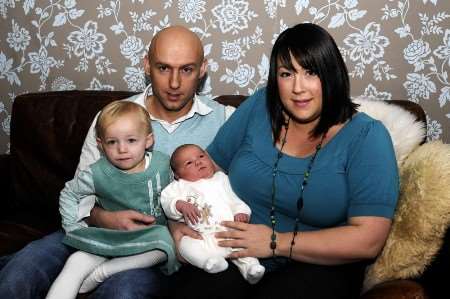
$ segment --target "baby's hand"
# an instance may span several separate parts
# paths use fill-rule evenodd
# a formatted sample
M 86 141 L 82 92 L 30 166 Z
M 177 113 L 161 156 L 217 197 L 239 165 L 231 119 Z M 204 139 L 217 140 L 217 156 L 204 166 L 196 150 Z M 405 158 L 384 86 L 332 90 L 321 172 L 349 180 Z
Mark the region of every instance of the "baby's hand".
M 182 200 L 178 200 L 176 203 L 176 208 L 182 215 L 183 213 L 184 220 L 186 224 L 189 222 L 193 224 L 193 225 L 197 224 L 198 221 L 201 215 L 200 212 L 197 207 L 196 207 L 192 204 Z
M 243 222 L 248 223 L 249 221 L 249 215 L 248 215 L 244 213 L 239 213 L 235 215 L 234 216 L 234 221 L 239 222 Z

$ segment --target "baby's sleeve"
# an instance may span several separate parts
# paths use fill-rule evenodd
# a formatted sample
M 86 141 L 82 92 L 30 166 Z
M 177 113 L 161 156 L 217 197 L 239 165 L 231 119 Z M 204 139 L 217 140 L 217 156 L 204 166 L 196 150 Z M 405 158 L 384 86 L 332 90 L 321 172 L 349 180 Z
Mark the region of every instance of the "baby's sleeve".
M 183 215 L 176 209 L 176 202 L 179 200 L 185 200 L 185 196 L 182 195 L 186 192 L 182 192 L 182 188 L 179 181 L 173 181 L 167 186 L 163 190 L 161 194 L 161 205 L 167 217 L 170 219 L 178 221 L 183 219 Z

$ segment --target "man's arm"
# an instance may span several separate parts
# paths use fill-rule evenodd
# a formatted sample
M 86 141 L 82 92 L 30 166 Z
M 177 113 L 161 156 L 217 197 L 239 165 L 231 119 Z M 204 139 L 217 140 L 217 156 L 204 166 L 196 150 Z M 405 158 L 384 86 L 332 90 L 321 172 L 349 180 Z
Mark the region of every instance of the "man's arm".
M 80 213 L 80 209 L 91 209 L 95 203 L 95 198 L 91 195 L 95 194 L 95 190 L 91 172 L 89 168 L 79 173 L 70 181 L 66 183 L 60 194 L 59 201 L 59 209 L 61 216 L 62 226 L 66 232 L 67 232 L 87 226 L 83 218 L 84 218 Z

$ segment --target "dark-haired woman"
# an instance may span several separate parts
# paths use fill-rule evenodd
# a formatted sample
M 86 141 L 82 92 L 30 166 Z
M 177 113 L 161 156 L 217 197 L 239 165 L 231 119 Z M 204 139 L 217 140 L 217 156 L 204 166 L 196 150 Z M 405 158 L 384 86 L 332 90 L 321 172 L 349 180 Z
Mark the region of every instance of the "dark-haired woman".
M 272 50 L 267 88 L 258 91 L 241 105 L 219 132 L 207 150 L 215 162 L 228 173 L 233 190 L 253 209 L 250 223 L 225 222 L 228 231 L 217 233 L 217 237 L 225 239 L 219 245 L 243 249 L 233 253 L 230 257 L 256 256 L 266 267 L 267 271 L 263 279 L 255 286 L 247 285 L 234 267 L 216 275 L 206 274 L 188 267 L 176 275 L 177 297 L 192 293 L 198 287 L 198 297 L 237 298 L 358 298 L 367 262 L 379 254 L 387 237 L 398 198 L 398 175 L 394 151 L 389 134 L 382 124 L 363 113 L 358 113 L 350 98 L 347 68 L 333 39 L 325 30 L 315 24 L 299 24 L 282 32 Z

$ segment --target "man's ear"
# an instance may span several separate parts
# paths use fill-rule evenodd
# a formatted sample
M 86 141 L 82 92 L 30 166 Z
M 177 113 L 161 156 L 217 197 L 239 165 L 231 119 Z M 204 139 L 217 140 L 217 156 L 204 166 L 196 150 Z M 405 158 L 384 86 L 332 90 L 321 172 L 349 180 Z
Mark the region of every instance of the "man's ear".
M 145 137 L 146 141 L 146 149 L 148 149 L 154 144 L 154 140 L 153 133 L 150 133 Z
M 151 67 L 150 62 L 150 52 L 149 52 L 144 56 L 143 60 L 144 64 L 144 71 L 147 76 L 151 75 L 150 74 Z
M 208 66 L 208 60 L 205 58 L 202 63 L 200 67 L 200 78 L 203 78 L 206 74 Z

